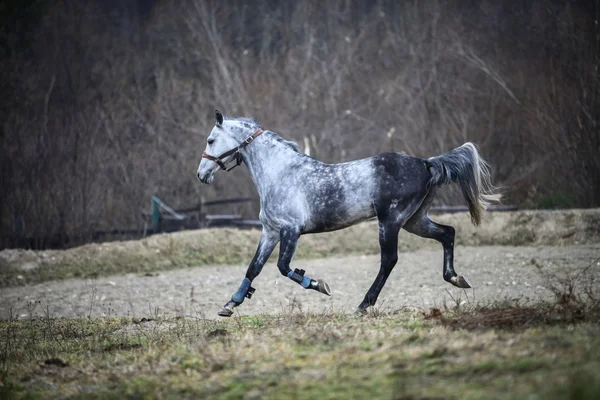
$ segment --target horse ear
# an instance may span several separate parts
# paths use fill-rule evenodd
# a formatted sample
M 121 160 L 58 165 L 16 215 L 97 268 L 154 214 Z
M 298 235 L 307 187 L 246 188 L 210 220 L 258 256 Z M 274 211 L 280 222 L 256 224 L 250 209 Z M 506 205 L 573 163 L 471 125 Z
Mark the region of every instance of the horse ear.
M 216 122 L 218 126 L 221 126 L 223 123 L 224 119 L 223 115 L 220 111 L 216 110 L 215 109 Z

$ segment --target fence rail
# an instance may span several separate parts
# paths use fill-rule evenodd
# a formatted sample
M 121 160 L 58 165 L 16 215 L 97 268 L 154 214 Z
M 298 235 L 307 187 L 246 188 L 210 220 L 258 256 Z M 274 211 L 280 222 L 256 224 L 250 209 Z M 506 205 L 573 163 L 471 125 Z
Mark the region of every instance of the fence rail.
M 256 220 L 244 220 L 241 215 L 233 214 L 209 214 L 205 212 L 206 209 L 215 206 L 230 205 L 248 203 L 255 199 L 249 198 L 233 198 L 202 202 L 195 206 L 176 210 L 168 206 L 156 196 L 152 197 L 152 212 L 142 212 L 143 216 L 147 222 L 145 223 L 144 235 L 151 233 L 165 232 L 184 229 L 196 229 L 210 227 L 233 227 L 244 228 L 261 226 L 260 222 Z M 151 227 L 148 227 L 148 219 L 151 223 Z

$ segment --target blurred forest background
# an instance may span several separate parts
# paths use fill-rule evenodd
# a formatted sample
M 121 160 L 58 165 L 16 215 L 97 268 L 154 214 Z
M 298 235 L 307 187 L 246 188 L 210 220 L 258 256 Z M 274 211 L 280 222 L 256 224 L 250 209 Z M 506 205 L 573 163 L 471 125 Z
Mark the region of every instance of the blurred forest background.
M 58 234 L 84 241 L 96 230 L 143 227 L 142 211 L 149 211 L 152 194 L 175 207 L 190 207 L 201 200 L 257 195 L 245 168 L 218 174 L 212 186 L 200 184 L 195 173 L 218 107 L 227 115 L 256 117 L 264 127 L 310 148 L 311 155 L 326 162 L 343 162 L 385 151 L 402 151 L 422 158 L 440 154 L 469 140 L 477 143 L 483 156 L 493 165 L 494 183 L 505 188 L 505 203 L 542 208 L 600 206 L 600 1 L 411 0 L 246 1 L 90 0 L 2 0 L 0 32 L 1 81 L 0 118 L 1 171 L 0 248 L 5 247 L 17 226 L 28 237 L 48 237 Z M 258 216 L 258 201 L 240 209 L 248 219 Z

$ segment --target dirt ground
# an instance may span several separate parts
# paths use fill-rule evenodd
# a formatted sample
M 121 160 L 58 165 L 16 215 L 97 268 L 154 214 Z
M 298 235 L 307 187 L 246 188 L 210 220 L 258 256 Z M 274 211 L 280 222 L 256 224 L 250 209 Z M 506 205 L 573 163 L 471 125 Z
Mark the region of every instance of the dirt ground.
M 0 318 L 26 318 L 32 316 L 96 317 L 105 316 L 146 317 L 181 315 L 216 318 L 216 313 L 237 288 L 245 274 L 246 265 L 206 265 L 198 267 L 174 270 L 152 274 L 131 274 L 90 279 L 71 279 L 47 282 L 35 285 L 4 288 L 0 291 Z M 567 272 L 593 264 L 592 270 L 597 274 L 600 269 L 600 243 L 559 247 L 547 246 L 526 247 L 498 246 L 456 247 L 455 269 L 469 279 L 475 289 L 466 291 L 454 287 L 443 281 L 441 272 L 442 250 L 429 248 L 400 254 L 400 259 L 379 298 L 378 309 L 393 310 L 407 306 L 416 307 L 443 306 L 444 302 L 453 303 L 452 298 L 470 302 L 485 302 L 508 299 L 537 300 L 551 296 L 551 292 L 546 288 L 549 282 L 538 273 L 537 264 L 550 271 Z M 291 268 L 304 268 L 308 276 L 328 282 L 332 290 L 331 297 L 301 287 L 280 275 L 274 263 L 268 263 L 253 285 L 256 289 L 254 296 L 236 309 L 240 315 L 275 314 L 298 308 L 304 311 L 317 312 L 328 310 L 352 313 L 362 299 L 378 272 L 378 256 L 354 256 L 294 261 Z

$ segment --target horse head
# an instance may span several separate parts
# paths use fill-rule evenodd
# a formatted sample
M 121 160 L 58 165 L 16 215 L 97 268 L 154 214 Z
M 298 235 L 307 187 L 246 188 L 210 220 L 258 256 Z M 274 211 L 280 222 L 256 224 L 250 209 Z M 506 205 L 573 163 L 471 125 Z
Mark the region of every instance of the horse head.
M 252 133 L 252 127 L 248 124 L 235 119 L 225 119 L 224 115 L 219 111 L 215 110 L 216 123 L 207 139 L 207 147 L 203 153 L 202 158 L 197 171 L 197 176 L 201 182 L 208 184 L 212 183 L 215 174 L 219 169 L 223 169 L 227 170 L 226 165 L 234 161 L 239 165 L 241 162 L 240 146 L 248 132 Z

